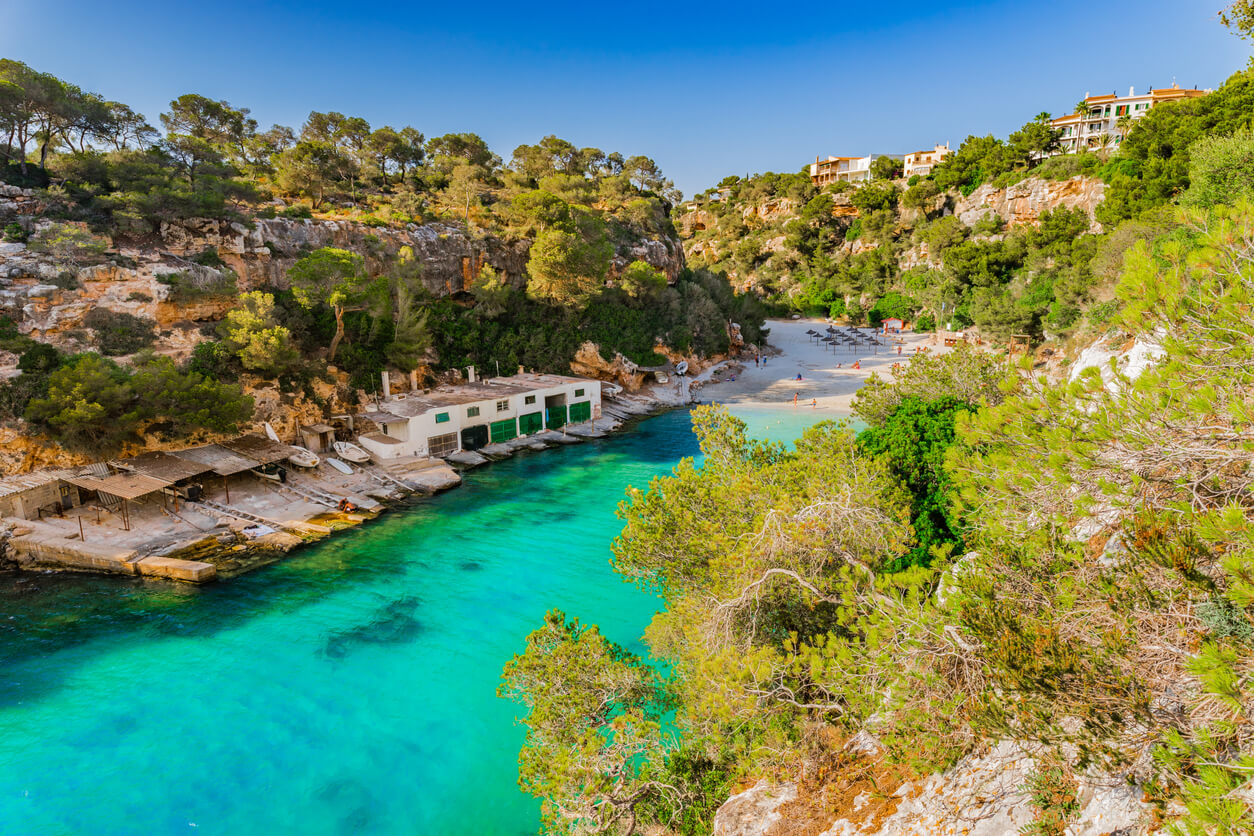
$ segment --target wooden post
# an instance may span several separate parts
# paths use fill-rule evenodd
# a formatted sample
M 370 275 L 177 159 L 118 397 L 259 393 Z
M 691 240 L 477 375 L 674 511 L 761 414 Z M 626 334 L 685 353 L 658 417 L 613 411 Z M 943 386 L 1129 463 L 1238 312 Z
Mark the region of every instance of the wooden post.
M 80 531 L 80 542 L 85 542 L 85 539 L 81 515 L 79 515 L 78 520 L 79 527 Z
M 228 477 L 224 474 L 223 480 L 225 495 L 225 501 L 228 506 L 230 502 L 229 489 L 229 484 Z
M 129 513 L 129 500 L 123 497 L 122 502 L 122 513 L 124 526 L 124 530 L 130 532 Z

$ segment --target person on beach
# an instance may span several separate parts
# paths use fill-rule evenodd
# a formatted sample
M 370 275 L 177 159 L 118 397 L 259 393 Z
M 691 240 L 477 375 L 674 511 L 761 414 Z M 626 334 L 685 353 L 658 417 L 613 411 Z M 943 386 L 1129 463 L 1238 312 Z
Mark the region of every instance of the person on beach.
M 812 399 L 812 408 L 817 408 L 817 399 Z
M 860 360 L 856 360 L 858 361 L 855 361 L 852 367 L 855 370 L 859 370 L 861 369 Z
M 759 355 L 755 355 L 755 367 L 760 367 L 761 363 L 761 359 Z
M 803 379 L 802 374 L 798 373 L 795 378 L 796 381 L 802 381 Z
M 794 407 L 798 406 L 799 392 L 795 392 L 794 397 Z

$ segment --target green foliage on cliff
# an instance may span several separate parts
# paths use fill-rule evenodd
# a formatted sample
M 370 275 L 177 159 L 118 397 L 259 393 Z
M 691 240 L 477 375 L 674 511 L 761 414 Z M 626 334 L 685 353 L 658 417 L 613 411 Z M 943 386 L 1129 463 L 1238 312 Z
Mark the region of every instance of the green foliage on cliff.
M 1127 777 L 1181 833 L 1244 832 L 1254 826 L 1248 787 L 1254 763 L 1254 521 L 1254 412 L 1254 328 L 1247 310 L 1254 287 L 1254 204 L 1187 214 L 1157 241 L 1133 243 L 1118 285 L 1125 337 L 1157 342 L 1155 361 L 1135 379 L 1096 367 L 1059 383 L 1035 378 L 1026 367 L 1007 375 L 994 358 L 970 350 L 923 361 L 897 383 L 876 382 L 857 406 L 872 425 L 860 438 L 831 423 L 814 427 L 791 449 L 746 438 L 744 424 L 717 408 L 693 412 L 704 464 L 687 460 L 623 502 L 624 533 L 614 544 L 614 568 L 666 601 L 645 636 L 677 704 L 674 720 L 687 758 L 699 753 L 722 785 L 769 773 L 786 780 L 809 772 L 824 728 L 839 742 L 860 731 L 879 743 L 878 755 L 844 757 L 849 770 L 864 770 L 884 759 L 926 773 L 1001 739 L 1021 740 L 1039 760 L 1026 785 L 1036 812 L 1032 832 L 1060 832 L 1077 811 L 1076 777 L 1092 769 Z M 643 742 L 637 724 L 622 739 L 638 756 L 615 752 L 611 733 L 590 748 L 599 783 L 620 776 L 644 795 L 664 793 L 681 807 L 705 783 L 677 767 L 678 743 L 662 737 Z M 563 832 L 627 832 L 619 826 L 597 828 L 588 797 L 566 797 Z M 707 818 L 675 819 L 671 805 L 641 806 L 648 820 L 693 833 L 708 831 Z M 552 741 L 533 737 L 522 765 L 556 759 Z M 568 691 L 560 666 L 547 666 L 542 695 Z M 647 675 L 643 661 L 633 660 L 620 679 Z M 527 703 L 531 690 L 510 692 Z
M 199 430 L 230 433 L 252 416 L 253 401 L 236 386 L 212 381 L 197 373 L 180 370 L 170 358 L 151 355 L 142 358 L 130 369 L 94 354 L 84 354 L 71 359 L 48 375 L 46 393 L 30 400 L 24 411 L 27 420 L 70 448 L 97 452 L 114 450 L 124 442 L 138 440 L 139 433 L 155 433 L 172 437 L 185 436 Z

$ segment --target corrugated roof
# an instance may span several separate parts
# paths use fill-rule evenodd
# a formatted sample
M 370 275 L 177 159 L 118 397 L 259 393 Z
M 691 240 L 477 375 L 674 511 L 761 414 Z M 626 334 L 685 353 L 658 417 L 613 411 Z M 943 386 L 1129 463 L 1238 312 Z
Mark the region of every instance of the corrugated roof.
M 171 484 L 209 472 L 212 468 L 197 460 L 185 458 L 158 451 L 154 451 L 127 459 L 119 460 L 114 463 L 117 467 L 139 473 Z
M 60 481 L 61 477 L 60 473 L 55 471 L 38 471 L 30 473 L 11 476 L 0 479 L 0 497 L 6 497 L 46 485 L 52 482 Z
M 202 464 L 218 475 L 227 476 L 246 471 L 259 466 L 259 462 L 236 453 L 218 444 L 212 444 L 174 452 L 175 456 Z

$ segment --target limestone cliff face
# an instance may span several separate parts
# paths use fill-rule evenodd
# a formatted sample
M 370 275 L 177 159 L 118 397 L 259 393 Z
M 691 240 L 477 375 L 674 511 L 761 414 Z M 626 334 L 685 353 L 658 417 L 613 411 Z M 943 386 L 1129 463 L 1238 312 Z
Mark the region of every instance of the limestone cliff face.
M 242 223 L 205 219 L 198 219 L 162 224 L 160 235 L 163 249 L 176 256 L 186 258 L 211 249 L 238 274 L 242 291 L 264 286 L 287 287 L 286 272 L 302 256 L 320 247 L 337 247 L 359 253 L 376 266 L 408 246 L 423 267 L 422 280 L 427 289 L 438 297 L 467 289 L 484 264 L 490 265 L 511 284 L 520 286 L 527 261 L 529 241 L 506 242 L 491 236 L 471 238 L 461 228 L 440 224 L 410 225 L 402 229 L 371 227 L 347 221 L 278 219 L 257 219 L 251 229 Z
M 1030 178 L 1006 188 L 998 189 L 989 184 L 982 185 L 969 196 L 957 199 L 952 212 L 968 226 L 973 226 L 981 220 L 992 215 L 998 215 L 1011 226 L 1039 223 L 1041 214 L 1062 207 L 1084 210 L 1092 220 L 1091 231 L 1100 233 L 1103 227 L 1093 218 L 1095 209 L 1105 198 L 1106 184 L 1095 178 L 1079 176 L 1061 181 Z
M 322 247 L 336 247 L 360 253 L 377 267 L 407 246 L 423 266 L 421 278 L 428 291 L 438 297 L 466 290 L 485 264 L 496 270 L 510 285 L 522 287 L 531 243 L 528 239 L 509 241 L 490 235 L 469 235 L 460 227 L 436 223 L 395 228 L 374 227 L 348 221 L 277 219 L 257 219 L 251 228 L 241 223 L 216 220 L 193 220 L 162 224 L 160 236 L 164 250 L 184 258 L 212 249 L 238 274 L 243 291 L 263 286 L 286 287 L 286 272 L 302 255 Z M 646 261 L 673 280 L 685 266 L 680 242 L 668 239 L 646 239 L 618 247 L 612 268 L 616 273 L 634 260 Z

